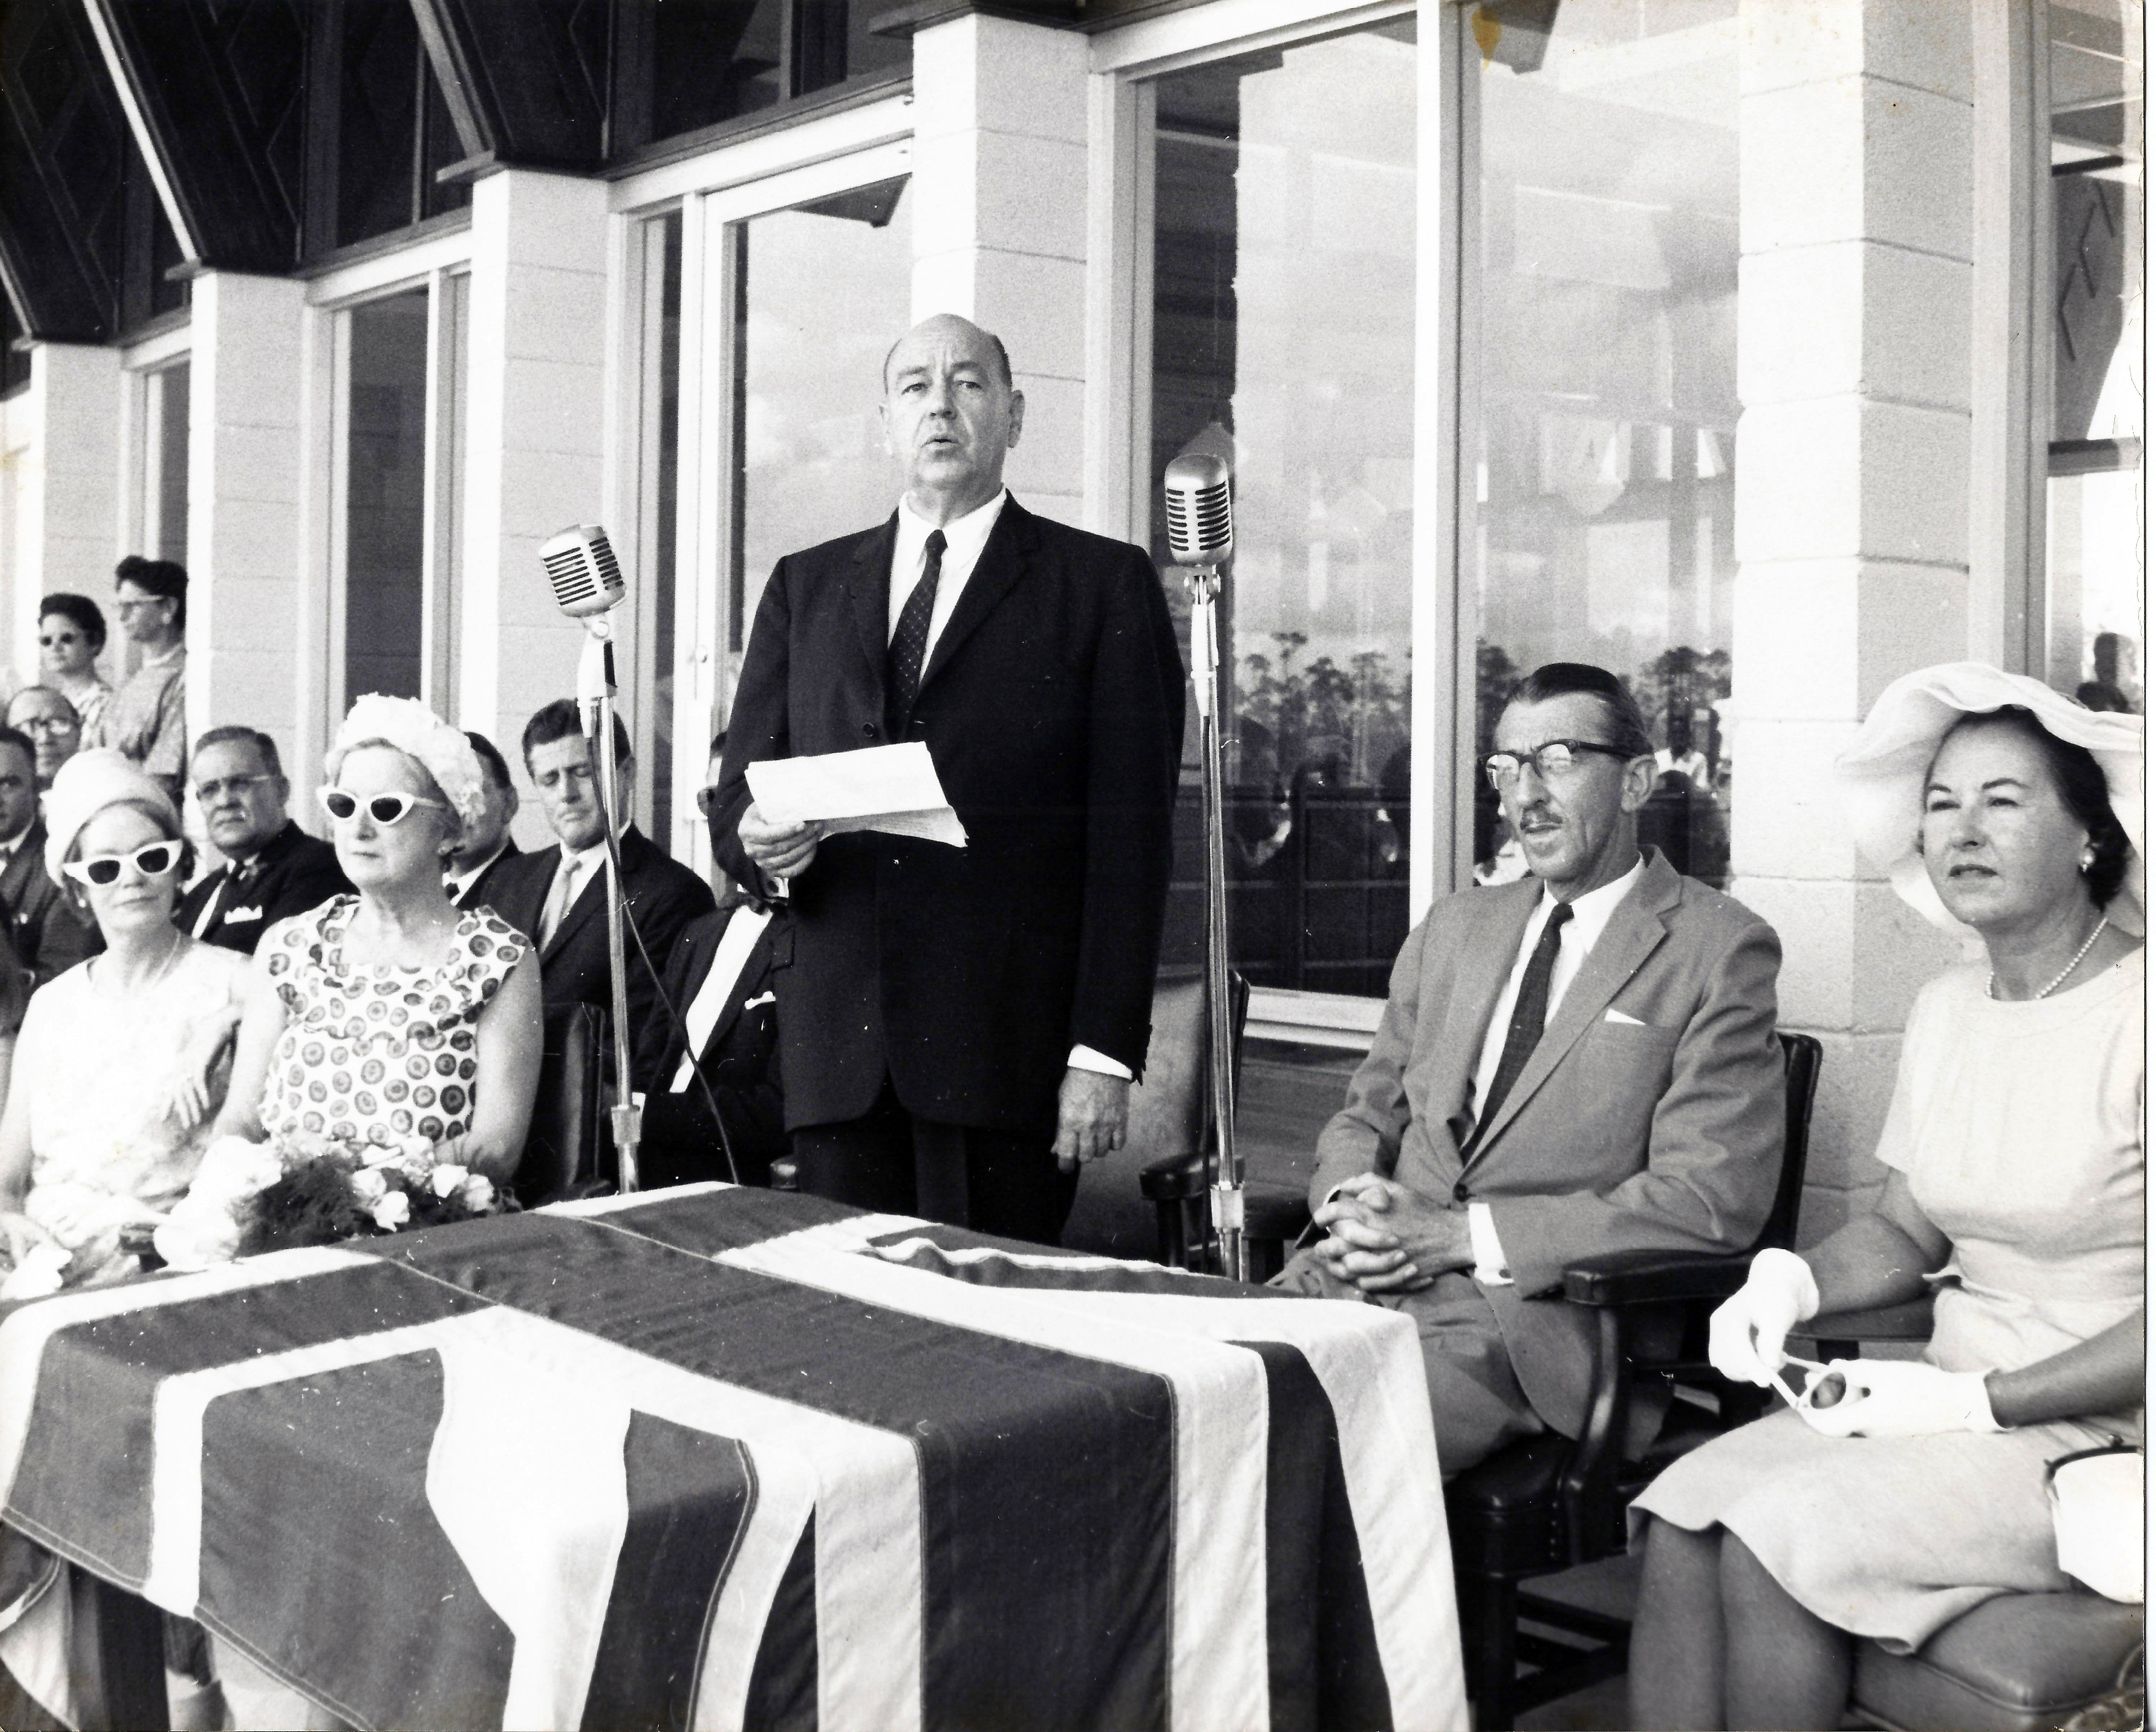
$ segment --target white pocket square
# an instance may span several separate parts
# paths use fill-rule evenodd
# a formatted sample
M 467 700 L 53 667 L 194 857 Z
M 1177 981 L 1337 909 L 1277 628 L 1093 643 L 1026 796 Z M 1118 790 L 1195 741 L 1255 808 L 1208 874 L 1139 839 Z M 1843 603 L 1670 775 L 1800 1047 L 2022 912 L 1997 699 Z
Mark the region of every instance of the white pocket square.
M 1604 1021 L 1610 1023 L 1635 1026 L 1645 1026 L 1641 1020 L 1626 1014 L 1613 1007 L 1606 1010 Z
M 767 992 L 753 999 L 745 1001 L 742 1006 L 743 1011 L 767 1004 L 775 1003 L 775 992 Z

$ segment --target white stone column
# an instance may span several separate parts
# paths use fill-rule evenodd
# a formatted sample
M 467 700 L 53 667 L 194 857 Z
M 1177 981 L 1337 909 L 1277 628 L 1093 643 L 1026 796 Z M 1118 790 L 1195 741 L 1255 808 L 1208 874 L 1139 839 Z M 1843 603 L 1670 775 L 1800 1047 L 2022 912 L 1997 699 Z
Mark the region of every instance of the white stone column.
M 921 31 L 913 37 L 916 131 L 911 197 L 914 243 L 913 317 L 951 311 L 970 318 L 1004 339 L 1028 406 L 1023 437 L 1005 471 L 1009 485 L 1029 508 L 1074 524 L 1082 521 L 1087 106 L 1086 38 L 1078 33 L 972 12 Z
M 245 724 L 271 734 L 299 786 L 311 786 L 309 755 L 316 732 L 305 710 L 318 674 L 306 666 L 301 626 L 308 609 L 301 558 L 301 507 L 304 283 L 290 279 L 208 271 L 193 283 L 188 441 L 187 568 L 189 573 L 187 696 L 190 738 L 217 725 Z
M 514 764 L 522 727 L 533 712 L 552 699 L 571 695 L 584 631 L 558 613 L 536 558 L 540 544 L 567 525 L 602 520 L 608 214 L 604 182 L 515 168 L 482 177 L 474 187 L 459 721 L 488 733 Z M 516 831 L 526 845 L 544 842 L 545 828 L 528 800 Z
M 106 347 L 39 342 L 32 350 L 30 383 L 9 406 L 10 455 L 13 462 L 13 588 L 5 618 L 9 666 L 22 680 L 34 679 L 37 668 L 37 603 L 44 594 L 62 589 L 85 594 L 104 604 L 111 593 L 115 563 L 123 552 L 121 431 L 122 380 L 117 350 Z
M 1734 681 L 1733 892 L 1781 933 L 1780 1023 L 1820 1036 L 1826 1052 L 1810 1147 L 1800 1242 L 1816 1241 L 1865 1200 L 1883 1174 L 1873 1157 L 1912 995 L 1955 953 L 1856 854 L 1830 767 L 1879 691 L 1904 671 L 1965 655 L 1969 640 L 1969 500 L 1970 460 L 1972 244 L 1970 45 L 1968 8 L 1893 0 L 1743 0 L 1740 204 L 1741 241 Z

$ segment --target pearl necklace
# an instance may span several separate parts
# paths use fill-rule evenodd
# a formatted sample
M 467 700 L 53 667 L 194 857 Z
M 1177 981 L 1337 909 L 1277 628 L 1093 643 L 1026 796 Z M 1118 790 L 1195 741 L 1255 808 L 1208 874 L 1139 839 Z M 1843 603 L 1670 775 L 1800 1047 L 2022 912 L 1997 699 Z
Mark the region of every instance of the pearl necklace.
M 2088 953 L 2098 937 L 2109 923 L 2107 914 L 2102 917 L 2066 967 L 2035 995 L 2031 1002 L 2046 998 L 2070 976 Z M 1994 969 L 1988 978 L 1986 989 L 1987 998 L 1996 1000 L 1995 983 L 1996 976 Z

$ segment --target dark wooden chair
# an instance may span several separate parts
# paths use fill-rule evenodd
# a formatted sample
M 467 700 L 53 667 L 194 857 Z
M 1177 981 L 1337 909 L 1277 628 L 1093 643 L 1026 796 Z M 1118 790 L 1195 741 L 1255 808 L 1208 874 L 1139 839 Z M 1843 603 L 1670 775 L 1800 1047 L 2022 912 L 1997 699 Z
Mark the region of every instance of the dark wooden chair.
M 1144 1078 L 1132 1092 L 1126 1147 L 1086 1167 L 1061 1241 L 1065 1247 L 1120 1257 L 1180 1261 L 1163 1252 L 1172 1218 L 1178 1252 L 1186 1231 L 1204 1228 L 1203 1179 L 1193 1196 L 1156 1197 L 1150 1188 L 1152 1170 L 1161 1164 L 1199 1166 L 1199 1151 L 1208 1145 L 1214 1132 L 1205 1043 L 1206 994 L 1203 973 L 1180 969 L 1163 970 L 1157 980 Z M 1242 1030 L 1249 1000 L 1248 984 L 1237 974 L 1229 980 L 1234 1061 L 1240 1072 Z
M 1849 1713 L 1855 1723 L 1902 1732 L 2036 1732 L 2057 1726 L 2138 1678 L 2144 1632 L 2143 1611 L 2078 1587 L 2065 1593 L 2005 1595 L 1980 1605 L 1940 1631 L 1914 1654 L 1894 1654 L 1871 1640 L 1859 1644 Z M 1865 1344 L 1921 1344 L 1932 1333 L 1932 1303 L 1928 1297 L 1878 1309 L 1820 1314 L 1797 1331 L 1817 1359 L 1855 1358 Z
M 603 1010 L 578 1003 L 551 1011 L 545 1018 L 542 1061 L 531 1123 L 511 1188 L 523 1206 L 605 1193 L 618 1181 L 609 1140 L 605 1132 L 605 1082 L 610 1020 Z

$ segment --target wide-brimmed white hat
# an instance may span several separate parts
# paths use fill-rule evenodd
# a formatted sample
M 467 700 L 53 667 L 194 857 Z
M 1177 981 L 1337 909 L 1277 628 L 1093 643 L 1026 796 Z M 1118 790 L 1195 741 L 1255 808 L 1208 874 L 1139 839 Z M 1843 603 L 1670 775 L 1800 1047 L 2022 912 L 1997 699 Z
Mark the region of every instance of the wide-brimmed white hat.
M 1905 675 L 1883 691 L 1836 767 L 1849 804 L 1856 845 L 1908 903 L 1945 930 L 1968 932 L 1938 897 L 1917 847 L 1923 779 L 1946 733 L 1965 716 L 2014 707 L 2025 707 L 2053 737 L 2090 751 L 2106 777 L 2111 805 L 2132 846 L 2124 882 L 2107 910 L 2114 924 L 2138 936 L 2145 932 L 2143 799 L 2143 720 L 2138 716 L 2091 711 L 2037 681 L 1973 661 L 1941 665 Z
M 49 878 L 64 891 L 68 885 L 62 866 L 82 829 L 99 813 L 117 804 L 131 804 L 161 815 L 175 836 L 180 833 L 180 816 L 170 796 L 133 761 L 110 748 L 80 750 L 60 766 L 42 804 L 46 829 L 44 861 Z

